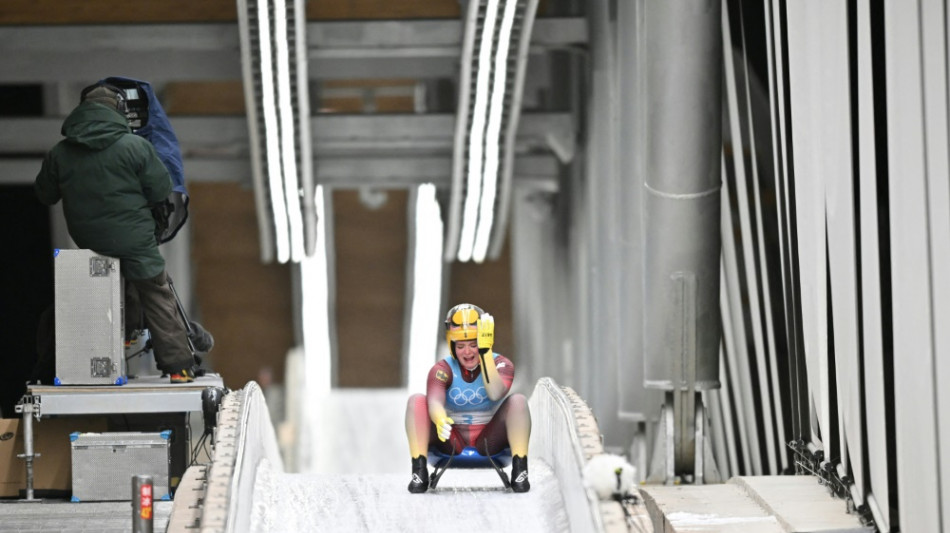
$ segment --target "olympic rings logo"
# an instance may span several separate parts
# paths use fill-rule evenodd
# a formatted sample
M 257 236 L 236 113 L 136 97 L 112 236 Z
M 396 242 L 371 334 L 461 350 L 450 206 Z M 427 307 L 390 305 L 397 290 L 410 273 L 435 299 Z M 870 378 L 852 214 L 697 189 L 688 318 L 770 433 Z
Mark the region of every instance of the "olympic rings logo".
M 484 387 L 480 387 L 476 390 L 469 389 L 463 390 L 454 386 L 448 393 L 449 399 L 455 404 L 460 406 L 469 405 L 479 405 L 485 402 L 487 398 L 487 392 Z

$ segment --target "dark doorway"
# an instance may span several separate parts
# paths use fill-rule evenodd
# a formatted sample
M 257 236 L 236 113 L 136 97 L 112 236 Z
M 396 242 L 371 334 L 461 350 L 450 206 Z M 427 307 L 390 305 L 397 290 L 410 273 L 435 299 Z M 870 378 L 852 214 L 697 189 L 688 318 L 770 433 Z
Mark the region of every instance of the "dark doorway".
M 4 229 L 0 233 L 0 253 L 2 264 L 0 275 L 0 354 L 0 409 L 5 418 L 15 417 L 14 406 L 25 391 L 25 383 L 30 377 L 36 357 L 36 325 L 40 313 L 53 302 L 53 280 L 49 209 L 36 199 L 31 185 L 0 186 L 0 223 Z

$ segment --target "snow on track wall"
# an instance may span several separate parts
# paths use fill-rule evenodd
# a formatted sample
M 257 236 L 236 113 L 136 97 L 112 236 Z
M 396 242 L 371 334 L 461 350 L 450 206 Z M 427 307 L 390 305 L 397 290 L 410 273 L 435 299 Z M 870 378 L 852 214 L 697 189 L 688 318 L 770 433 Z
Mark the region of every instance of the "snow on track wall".
M 252 381 L 239 391 L 233 391 L 225 396 L 218 414 L 218 424 L 215 434 L 214 454 L 208 476 L 208 484 L 201 519 L 201 532 L 240 532 L 249 530 L 250 525 L 251 505 L 237 505 L 252 500 L 258 466 L 265 459 L 272 469 L 283 472 L 283 465 L 273 427 L 262 392 L 258 384 Z
M 569 519 L 572 531 L 603 531 L 599 502 L 593 492 L 585 487 L 583 480 L 583 468 L 589 458 L 603 452 L 599 430 L 590 409 L 576 393 L 569 388 L 560 386 L 550 378 L 543 378 L 538 381 L 529 401 L 532 419 L 532 429 L 528 455 L 533 459 L 540 459 L 550 465 L 559 481 L 561 493 Z

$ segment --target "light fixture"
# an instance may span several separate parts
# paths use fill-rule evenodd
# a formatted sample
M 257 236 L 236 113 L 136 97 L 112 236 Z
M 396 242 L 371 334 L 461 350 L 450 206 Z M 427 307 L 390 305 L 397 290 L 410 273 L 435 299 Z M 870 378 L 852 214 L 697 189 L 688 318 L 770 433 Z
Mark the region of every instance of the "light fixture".
M 488 256 L 495 258 L 499 253 L 504 236 L 510 192 L 514 142 L 520 110 L 521 95 L 531 30 L 538 0 L 474 0 L 469 3 L 462 52 L 462 67 L 454 153 L 452 191 L 449 208 L 449 230 L 446 235 L 445 260 L 473 261 L 482 262 Z M 509 69 L 516 74 L 508 77 Z
M 312 173 L 305 34 L 305 8 L 302 0 L 251 0 L 237 0 L 244 89 L 249 131 L 250 149 L 262 258 L 267 263 L 275 257 L 279 262 L 298 261 L 313 252 L 316 239 L 316 213 L 313 203 L 314 189 Z

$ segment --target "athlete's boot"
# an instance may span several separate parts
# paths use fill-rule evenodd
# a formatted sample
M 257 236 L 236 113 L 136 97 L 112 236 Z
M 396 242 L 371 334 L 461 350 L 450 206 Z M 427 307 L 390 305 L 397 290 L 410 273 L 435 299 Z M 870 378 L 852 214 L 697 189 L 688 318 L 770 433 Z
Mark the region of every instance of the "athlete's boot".
M 423 493 L 427 491 L 429 487 L 429 476 L 426 456 L 422 455 L 412 459 L 412 478 L 408 488 L 409 492 L 414 493 Z
M 526 492 L 530 489 L 530 485 L 528 475 L 527 456 L 516 456 L 512 456 L 511 481 L 510 481 L 512 490 L 519 493 Z

